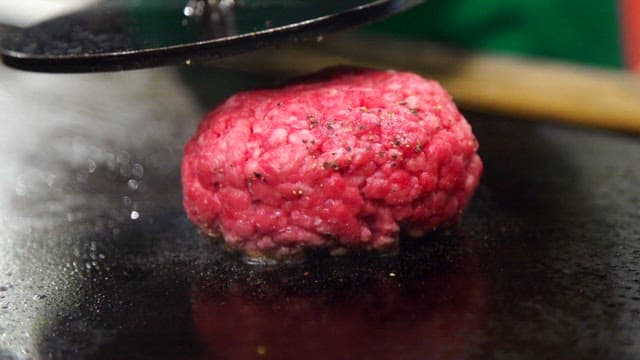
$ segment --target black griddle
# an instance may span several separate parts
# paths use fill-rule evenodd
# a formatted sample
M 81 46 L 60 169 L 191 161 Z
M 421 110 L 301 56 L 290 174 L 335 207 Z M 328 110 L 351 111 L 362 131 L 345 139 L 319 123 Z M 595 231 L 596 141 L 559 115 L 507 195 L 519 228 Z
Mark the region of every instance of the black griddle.
M 464 111 L 480 142 L 485 171 L 480 188 L 459 225 L 426 236 L 421 242 L 403 241 L 398 256 L 361 255 L 341 258 L 311 256 L 306 263 L 253 267 L 202 236 L 186 218 L 182 208 L 179 172 L 180 150 L 198 119 L 168 119 L 176 113 L 176 93 L 192 91 L 188 98 L 208 99 L 195 107 L 202 113 L 233 90 L 272 84 L 274 80 L 197 67 L 181 70 L 148 70 L 132 73 L 55 78 L 97 91 L 100 86 L 126 89 L 126 95 L 104 95 L 76 100 L 65 91 L 40 85 L 46 75 L 0 73 L 18 84 L 12 90 L 17 96 L 47 93 L 59 102 L 78 103 L 86 118 L 124 115 L 112 104 L 123 96 L 140 108 L 159 107 L 142 127 L 134 123 L 149 112 L 116 122 L 109 128 L 124 133 L 137 132 L 137 142 L 110 139 L 107 132 L 66 124 L 24 136 L 36 137 L 40 146 L 15 152 L 22 164 L 44 171 L 43 179 L 17 183 L 11 202 L 13 217 L 5 217 L 0 244 L 0 332 L 0 358 L 107 359 L 246 359 L 402 358 L 411 359 L 575 358 L 632 359 L 640 357 L 640 141 L 632 135 L 548 123 L 541 119 L 518 119 Z M 40 120 L 52 122 L 66 113 L 57 108 Z M 65 145 L 80 158 L 61 155 Z M 203 81 L 215 77 L 216 85 Z

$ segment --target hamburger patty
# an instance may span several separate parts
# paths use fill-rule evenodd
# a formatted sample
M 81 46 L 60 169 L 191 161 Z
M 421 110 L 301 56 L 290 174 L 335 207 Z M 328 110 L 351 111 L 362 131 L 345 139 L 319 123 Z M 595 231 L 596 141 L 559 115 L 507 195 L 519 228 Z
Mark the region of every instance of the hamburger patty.
M 353 248 L 392 250 L 397 244 L 401 226 L 415 236 L 456 221 L 478 185 L 483 163 L 477 154 L 478 144 L 469 125 L 444 89 L 436 81 L 426 80 L 415 74 L 391 71 L 340 68 L 326 70 L 283 88 L 243 92 L 232 96 L 206 116 L 185 148 L 182 169 L 184 205 L 190 219 L 210 236 L 222 235 L 229 247 L 242 250 L 251 256 L 267 256 L 282 257 L 308 247 L 336 249 Z

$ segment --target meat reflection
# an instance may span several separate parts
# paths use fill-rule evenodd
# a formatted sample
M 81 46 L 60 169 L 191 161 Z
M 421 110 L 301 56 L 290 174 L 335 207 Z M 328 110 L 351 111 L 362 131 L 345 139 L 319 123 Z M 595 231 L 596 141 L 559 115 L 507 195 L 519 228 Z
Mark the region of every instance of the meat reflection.
M 431 240 L 432 244 L 403 247 L 398 256 L 384 257 L 369 255 L 344 258 L 314 258 L 303 264 L 265 268 L 256 268 L 227 259 L 213 264 L 194 285 L 192 297 L 194 322 L 201 340 L 207 348 L 209 358 L 234 359 L 266 358 L 273 359 L 333 359 L 360 358 L 377 359 L 412 358 L 461 359 L 472 355 L 482 339 L 486 307 L 486 283 L 471 249 L 454 238 L 445 237 Z

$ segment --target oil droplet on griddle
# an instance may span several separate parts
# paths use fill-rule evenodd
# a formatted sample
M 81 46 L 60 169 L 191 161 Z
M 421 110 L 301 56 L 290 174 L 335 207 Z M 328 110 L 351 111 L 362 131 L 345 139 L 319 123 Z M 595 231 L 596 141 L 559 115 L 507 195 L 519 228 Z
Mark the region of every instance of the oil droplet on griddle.
M 134 179 L 129 179 L 127 183 L 128 187 L 132 190 L 137 190 L 139 185 L 138 181 Z
M 141 164 L 137 163 L 135 163 L 132 167 L 131 172 L 132 170 L 132 175 L 137 178 L 140 179 L 143 177 L 144 173 L 144 168 Z
M 94 160 L 90 159 L 89 158 L 87 165 L 87 169 L 89 173 L 94 173 L 97 167 L 97 166 Z

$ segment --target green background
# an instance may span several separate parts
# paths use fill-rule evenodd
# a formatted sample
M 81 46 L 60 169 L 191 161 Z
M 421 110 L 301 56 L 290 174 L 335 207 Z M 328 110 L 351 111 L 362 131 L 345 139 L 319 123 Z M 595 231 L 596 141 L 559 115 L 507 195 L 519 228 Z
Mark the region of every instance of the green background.
M 615 1 L 595 0 L 427 0 L 425 3 L 382 22 L 365 27 L 365 31 L 377 33 L 386 33 L 447 43 L 457 46 L 472 49 L 523 54 L 562 59 L 609 67 L 622 67 L 623 63 L 619 32 L 618 10 Z

